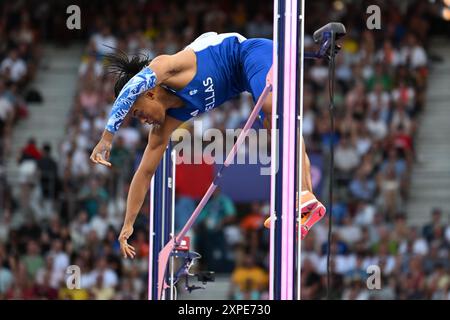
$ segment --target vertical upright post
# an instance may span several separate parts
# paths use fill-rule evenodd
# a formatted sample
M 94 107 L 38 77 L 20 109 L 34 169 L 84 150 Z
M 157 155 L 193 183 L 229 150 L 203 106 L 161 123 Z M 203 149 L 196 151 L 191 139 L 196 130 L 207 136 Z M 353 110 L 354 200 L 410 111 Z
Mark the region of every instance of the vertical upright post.
M 299 206 L 301 186 L 301 157 L 298 156 L 302 150 L 301 129 L 299 125 L 301 121 L 301 114 L 298 110 L 303 107 L 298 103 L 302 100 L 302 91 L 299 84 L 303 80 L 298 75 L 299 46 L 298 37 L 300 7 L 303 8 L 303 1 L 289 0 L 274 0 L 274 48 L 273 61 L 274 65 L 272 113 L 272 168 L 271 191 L 271 250 L 270 299 L 291 300 L 295 298 L 300 299 L 300 292 L 297 285 L 300 275 L 296 272 L 300 269 L 296 258 L 299 252 L 296 248 L 300 247 L 299 235 L 296 231 L 295 224 L 300 222 Z M 300 1 L 301 7 L 297 6 Z M 303 36 L 303 27 L 301 31 Z
M 283 119 L 277 115 L 282 112 L 283 104 L 278 105 L 278 101 L 283 101 L 283 97 L 284 91 L 278 88 L 283 88 L 284 76 L 283 70 L 284 58 L 284 22 L 285 18 L 284 14 L 285 0 L 274 0 L 274 19 L 273 42 L 273 67 L 272 100 L 271 161 L 271 191 L 270 208 L 271 216 L 270 239 L 270 270 L 269 299 L 281 299 L 281 238 L 281 219 L 277 219 L 282 211 L 281 202 L 277 196 L 281 194 L 282 182 L 282 174 L 283 168 L 280 164 L 282 157 L 279 148 L 279 142 L 282 138 L 283 132 L 280 128 Z
M 174 197 L 174 186 L 172 174 L 174 173 L 172 158 L 172 147 L 170 143 L 167 148 L 151 182 L 150 189 L 150 202 L 149 225 L 149 263 L 148 300 L 159 300 L 158 293 L 158 256 L 163 247 L 169 242 L 173 223 Z M 170 294 L 171 299 L 174 294 Z
M 170 238 L 174 238 L 176 236 L 175 231 L 175 203 L 176 189 L 175 191 L 176 183 L 175 177 L 176 175 L 176 153 L 173 149 L 170 154 L 171 162 L 169 167 L 171 171 L 170 182 L 169 189 L 170 187 L 170 223 L 171 221 L 170 230 Z M 170 300 L 176 299 L 175 293 L 174 278 L 174 274 L 175 264 L 174 257 L 171 257 L 170 262 Z
M 163 231 L 162 238 L 162 245 L 160 250 L 169 242 L 170 238 L 170 234 L 172 221 L 171 217 L 172 205 L 171 201 L 172 199 L 171 184 L 172 174 L 171 147 L 170 143 L 169 143 L 164 154 L 163 159 L 163 183 L 162 187 L 164 191 L 162 202 L 163 202 L 163 207 L 162 211 L 163 221 L 161 227 Z M 171 299 L 171 293 L 166 290 L 164 292 L 164 299 Z
M 156 300 L 157 294 L 157 289 L 154 283 L 157 283 L 157 274 L 155 278 L 155 271 L 158 267 L 156 260 L 157 255 L 158 257 L 158 252 L 155 252 L 154 241 L 155 236 L 154 205 L 155 202 L 153 200 L 155 196 L 154 192 L 155 188 L 155 177 L 153 176 L 151 180 L 149 193 L 150 201 L 149 224 L 149 246 L 148 269 L 148 300 Z
M 284 40 L 285 44 L 284 59 L 284 74 L 285 80 L 283 88 L 284 92 L 281 116 L 283 119 L 283 135 L 281 151 L 283 154 L 282 163 L 283 169 L 282 176 L 283 186 L 281 195 L 282 199 L 282 210 L 281 214 L 282 220 L 282 242 L 281 265 L 282 272 L 281 277 L 281 299 L 286 300 L 292 300 L 293 266 L 293 244 L 295 237 L 294 228 L 295 218 L 294 213 L 295 191 L 294 187 L 295 169 L 295 148 L 296 144 L 295 137 L 296 132 L 295 127 L 296 122 L 295 119 L 295 91 L 292 91 L 292 85 L 296 85 L 295 76 L 293 81 L 293 74 L 295 66 L 292 62 L 292 55 L 295 54 L 293 46 L 297 39 L 293 37 L 294 33 L 291 21 L 292 7 L 297 1 L 286 0 L 285 17 L 285 36 Z
M 151 263 L 152 268 L 152 277 L 151 296 L 153 300 L 158 300 L 157 282 L 158 276 L 158 266 L 156 256 L 157 258 L 162 246 L 162 231 L 163 233 L 162 224 L 162 186 L 163 176 L 162 163 L 160 163 L 154 175 L 153 180 L 151 196 L 150 201 L 150 217 L 151 224 L 152 229 L 150 229 L 150 240 L 149 242 L 150 246 L 149 251 L 151 251 L 153 259 L 148 263 Z M 150 270 L 150 264 L 149 266 L 149 272 Z
M 297 9 L 297 25 L 300 35 L 300 42 L 297 42 L 297 50 L 300 49 L 300 56 L 297 55 L 297 66 L 296 73 L 299 77 L 297 87 L 297 100 L 298 101 L 296 116 L 297 114 L 298 132 L 299 146 L 297 156 L 298 169 L 297 176 L 297 222 L 297 235 L 298 241 L 297 245 L 296 260 L 296 299 L 301 300 L 301 242 L 300 238 L 301 232 L 301 202 L 302 182 L 302 178 L 303 158 L 302 154 L 303 144 L 302 134 L 303 130 L 302 122 L 303 118 L 303 103 L 304 81 L 304 32 L 305 10 L 305 0 L 299 2 Z M 300 26 L 298 27 L 299 22 L 300 22 Z
M 273 301 L 275 292 L 275 275 L 276 277 L 275 268 L 275 232 L 276 214 L 275 209 L 276 179 L 277 157 L 277 151 L 276 151 L 278 144 L 276 140 L 277 136 L 276 132 L 278 132 L 276 114 L 277 116 L 277 103 L 276 105 L 278 90 L 277 91 L 278 75 L 278 23 L 279 17 L 278 0 L 274 0 L 273 17 L 273 48 L 272 81 L 272 108 L 271 131 L 271 177 L 270 200 L 270 217 L 271 215 L 270 230 L 269 257 L 269 299 Z

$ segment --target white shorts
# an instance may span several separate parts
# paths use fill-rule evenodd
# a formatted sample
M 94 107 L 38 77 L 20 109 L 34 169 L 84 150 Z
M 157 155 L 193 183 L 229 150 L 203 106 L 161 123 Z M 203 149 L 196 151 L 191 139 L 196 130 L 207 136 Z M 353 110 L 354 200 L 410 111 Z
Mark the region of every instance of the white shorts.
M 216 32 L 206 32 L 201 35 L 195 39 L 192 43 L 186 46 L 184 49 L 189 48 L 197 52 L 205 49 L 205 48 L 219 44 L 225 39 L 230 37 L 234 37 L 238 38 L 238 41 L 241 42 L 248 40 L 245 37 L 238 33 L 225 33 L 219 34 Z

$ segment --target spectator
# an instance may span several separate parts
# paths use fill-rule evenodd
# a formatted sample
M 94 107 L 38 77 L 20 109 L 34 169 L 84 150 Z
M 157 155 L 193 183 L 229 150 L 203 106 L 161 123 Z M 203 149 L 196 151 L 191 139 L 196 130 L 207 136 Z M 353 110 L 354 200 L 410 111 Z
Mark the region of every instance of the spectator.
M 392 41 L 388 40 L 385 40 L 383 44 L 383 48 L 378 51 L 376 55 L 376 61 L 380 63 L 385 63 L 395 68 L 396 67 L 401 63 L 401 58 L 400 54 L 397 49 L 393 47 Z
M 52 243 L 51 249 L 49 253 L 49 254 L 53 259 L 53 269 L 52 271 L 58 274 L 62 274 L 66 272 L 66 269 L 69 265 L 69 258 L 68 254 L 64 251 L 63 242 L 59 239 L 55 239 Z
M 116 300 L 138 300 L 139 298 L 138 294 L 136 293 L 134 289 L 131 281 L 127 278 L 121 282 L 121 284 L 120 288 L 116 293 L 116 294 L 114 298 Z
M 22 149 L 21 155 L 19 161 L 20 162 L 21 162 L 25 160 L 33 160 L 37 161 L 41 159 L 42 155 L 41 151 L 40 151 L 36 145 L 36 142 L 34 138 L 29 138 L 27 145 Z
M 386 137 L 388 132 L 388 128 L 385 121 L 382 119 L 381 114 L 379 110 L 375 110 L 371 115 L 369 119 L 367 119 L 366 124 L 367 128 L 375 140 L 382 140 Z
M 450 285 L 450 276 L 445 270 L 444 265 L 438 264 L 435 268 L 433 273 L 429 275 L 427 281 L 427 285 L 429 292 L 428 294 L 430 299 L 435 300 L 447 300 L 448 296 L 446 294 Z
M 107 201 L 108 195 L 106 191 L 103 186 L 99 185 L 99 182 L 95 179 L 90 179 L 89 184 L 83 188 L 80 192 L 79 196 L 79 200 L 83 203 L 83 207 L 88 213 L 90 219 L 91 219 L 98 214 L 100 206 L 101 206 L 102 202 Z
M 129 170 L 131 163 L 131 158 L 132 154 L 129 149 L 125 145 L 123 137 L 119 135 L 113 149 L 111 151 L 110 157 L 110 161 L 112 165 L 112 177 L 111 177 L 113 185 L 118 187 L 124 183 L 124 180 L 129 178 Z M 113 190 L 112 193 L 113 196 L 117 195 L 118 190 Z
M 8 99 L 5 93 L 5 87 L 4 83 L 1 79 L 0 82 L 0 135 L 4 135 L 6 130 L 13 120 L 15 114 L 14 109 L 14 107 L 10 100 L 11 99 Z
M 261 233 L 263 224 L 265 219 L 269 213 L 264 211 L 262 205 L 257 202 L 253 202 L 251 208 L 251 212 L 242 219 L 240 223 L 240 227 L 244 235 L 246 241 L 245 241 L 248 245 L 252 254 L 256 256 L 258 254 L 258 250 L 261 246 Z
M 136 236 L 136 240 L 132 242 L 133 247 L 136 249 L 136 256 L 144 258 L 148 257 L 149 253 L 149 242 L 144 231 L 141 230 L 137 232 Z
M 257 266 L 252 256 L 246 255 L 241 266 L 237 266 L 233 272 L 231 278 L 230 297 L 235 300 L 248 299 L 259 299 L 262 291 L 267 290 L 268 282 L 268 275 L 262 268 Z
M 11 50 L 7 58 L 2 61 L 0 65 L 0 71 L 5 77 L 7 79 L 12 82 L 20 84 L 24 82 L 27 71 L 27 66 L 23 60 L 19 56 L 17 50 Z
M 409 65 L 413 69 L 426 66 L 427 62 L 427 56 L 425 51 L 423 47 L 418 44 L 417 37 L 412 33 L 407 35 L 404 46 L 402 46 L 401 53 L 402 59 L 405 64 Z
M 213 266 L 215 270 L 221 270 L 222 272 L 231 271 L 233 263 L 230 245 L 225 236 L 227 228 L 231 227 L 236 220 L 236 212 L 232 201 L 217 188 L 212 197 L 198 218 L 197 223 L 199 229 L 196 247 L 203 252 L 203 257 L 208 266 Z
M 104 240 L 109 226 L 107 207 L 105 203 L 103 203 L 105 202 L 101 203 L 97 214 L 92 218 L 90 223 L 89 226 L 89 230 L 95 231 L 97 235 L 99 240 Z
M 367 98 L 369 109 L 369 115 L 374 114 L 372 113 L 378 112 L 382 119 L 387 122 L 389 117 L 391 100 L 391 95 L 387 91 L 383 91 L 383 87 L 381 83 L 377 83 L 374 87 L 373 91 L 368 93 Z
M 302 295 L 303 299 L 311 300 L 316 299 L 320 299 L 322 296 L 323 287 L 320 275 L 317 273 L 316 268 L 313 264 L 308 258 L 303 261 L 301 280 L 302 286 Z
M 65 272 L 67 270 L 56 270 L 54 266 L 54 255 L 48 254 L 45 259 L 45 265 L 37 271 L 35 281 L 37 285 L 44 285 L 45 288 L 50 287 L 54 289 L 58 289 L 61 282 L 64 278 Z
M 59 182 L 58 179 L 58 167 L 57 163 L 53 158 L 51 154 L 51 148 L 50 144 L 44 144 L 43 149 L 42 157 L 38 160 L 37 165 L 39 170 L 40 180 L 42 195 L 44 199 L 54 201 L 57 195 Z M 52 207 L 50 205 L 50 211 Z
M 442 210 L 439 208 L 433 208 L 431 215 L 432 219 L 431 223 L 428 224 L 423 227 L 423 232 L 422 230 L 423 235 L 428 242 L 432 242 L 434 234 L 434 230 L 437 228 L 442 228 Z
M 21 259 L 26 271 L 28 276 L 32 279 L 34 279 L 38 270 L 43 267 L 44 263 L 44 261 L 41 255 L 40 256 L 40 251 L 37 242 L 34 240 L 30 240 L 27 244 L 27 253 Z
M 399 200 L 400 192 L 400 183 L 396 176 L 395 169 L 391 164 L 390 166 L 386 168 L 384 172 L 379 173 L 377 178 L 378 182 L 378 187 L 380 191 L 381 201 L 381 205 L 389 219 L 392 219 L 395 214 L 400 206 Z
M 107 261 L 105 257 L 100 257 L 97 261 L 96 268 L 84 277 L 81 282 L 82 282 L 81 287 L 86 288 L 92 288 L 97 287 L 97 291 L 106 288 L 114 288 L 118 283 L 118 278 L 116 272 L 110 268 Z M 107 294 L 111 294 L 110 290 Z
M 43 280 L 42 283 L 36 283 L 34 289 L 34 291 L 38 299 L 53 300 L 57 299 L 58 295 L 58 290 L 54 288 L 54 287 L 50 285 L 51 273 L 49 272 L 45 272 L 43 276 Z
M 107 54 L 112 53 L 117 46 L 117 40 L 115 36 L 111 34 L 111 27 L 106 24 L 105 23 L 101 29 L 101 32 L 93 34 L 91 41 L 92 42 L 97 54 L 98 54 L 100 58 Z
M 8 292 L 12 285 L 14 280 L 14 277 L 11 271 L 11 269 L 6 258 L 6 253 L 3 245 L 0 242 L 0 299 L 5 299 L 5 296 L 7 292 Z
M 353 197 L 358 200 L 363 200 L 368 201 L 374 198 L 376 187 L 375 181 L 369 177 L 368 177 L 366 173 L 360 170 L 358 170 L 355 177 L 350 184 L 350 190 Z
M 91 288 L 91 293 L 93 297 L 93 299 L 98 300 L 110 300 L 114 297 L 115 291 L 113 287 L 108 287 L 104 285 L 103 275 L 99 274 L 98 276 L 97 274 L 96 282 L 92 289 Z
M 259 12 L 255 15 L 254 19 L 252 19 L 250 23 L 248 23 L 246 32 L 249 38 L 267 38 L 271 37 L 272 33 L 272 24 L 265 17 L 263 12 Z
M 351 141 L 349 136 L 343 136 L 340 140 L 336 148 L 335 153 L 335 166 L 338 171 L 339 178 L 347 180 L 351 175 L 358 165 L 360 160 L 360 158 L 356 149 Z

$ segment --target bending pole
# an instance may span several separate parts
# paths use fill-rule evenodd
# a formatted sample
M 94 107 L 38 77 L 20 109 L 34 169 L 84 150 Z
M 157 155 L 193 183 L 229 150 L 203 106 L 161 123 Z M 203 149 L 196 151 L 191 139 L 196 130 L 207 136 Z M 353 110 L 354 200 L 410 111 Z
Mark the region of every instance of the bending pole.
M 161 251 L 158 258 L 158 299 L 160 299 L 163 291 L 168 286 L 165 282 L 165 275 L 169 258 L 171 253 L 180 242 L 192 226 L 198 216 L 216 189 L 218 180 L 221 178 L 223 170 L 230 165 L 237 152 L 238 149 L 248 134 L 249 129 L 251 128 L 257 117 L 267 96 L 272 88 L 270 80 L 271 69 L 268 75 L 268 79 L 265 87 L 246 123 L 239 136 L 228 155 L 224 163 L 205 194 L 187 222 L 186 223 L 178 235 L 170 240 L 167 244 Z

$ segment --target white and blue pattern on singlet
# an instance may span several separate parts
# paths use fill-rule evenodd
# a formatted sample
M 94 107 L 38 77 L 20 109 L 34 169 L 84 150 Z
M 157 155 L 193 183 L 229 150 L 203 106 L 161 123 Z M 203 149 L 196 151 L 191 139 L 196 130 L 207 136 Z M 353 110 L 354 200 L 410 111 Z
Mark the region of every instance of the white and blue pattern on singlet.
M 212 110 L 226 101 L 235 97 L 245 90 L 251 92 L 255 100 L 262 90 L 251 85 L 251 77 L 256 76 L 262 78 L 262 86 L 264 86 L 265 77 L 272 63 L 272 41 L 264 39 L 248 39 L 237 33 L 230 33 L 218 34 L 213 31 L 202 35 L 185 48 L 191 48 L 196 54 L 197 62 L 197 69 L 196 74 L 186 87 L 178 91 L 168 88 L 184 102 L 184 107 L 180 108 L 168 109 L 167 114 L 181 121 L 185 121 L 198 114 Z M 263 49 L 265 54 L 254 54 L 259 50 Z M 247 54 L 253 50 L 253 54 Z

